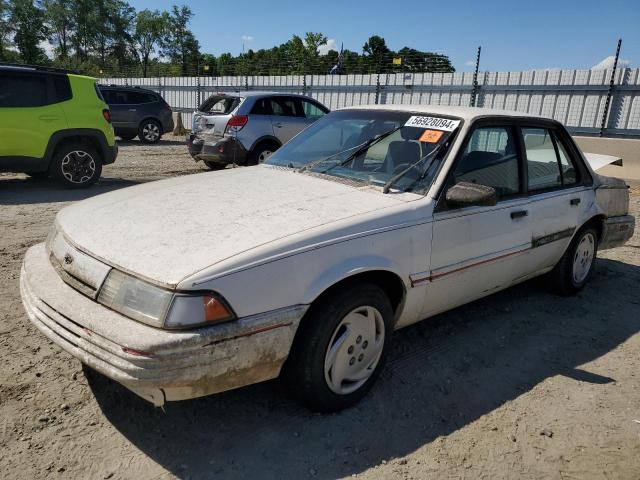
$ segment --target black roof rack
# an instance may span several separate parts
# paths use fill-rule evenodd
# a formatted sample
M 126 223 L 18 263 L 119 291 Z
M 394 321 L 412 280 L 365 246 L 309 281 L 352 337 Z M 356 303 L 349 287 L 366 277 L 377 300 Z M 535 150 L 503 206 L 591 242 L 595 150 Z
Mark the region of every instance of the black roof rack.
M 78 74 L 80 73 L 76 70 L 65 69 L 53 67 L 14 63 L 0 62 L 0 67 L 5 67 L 20 68 L 28 70 L 32 70 L 48 72 L 54 73 L 69 74 Z

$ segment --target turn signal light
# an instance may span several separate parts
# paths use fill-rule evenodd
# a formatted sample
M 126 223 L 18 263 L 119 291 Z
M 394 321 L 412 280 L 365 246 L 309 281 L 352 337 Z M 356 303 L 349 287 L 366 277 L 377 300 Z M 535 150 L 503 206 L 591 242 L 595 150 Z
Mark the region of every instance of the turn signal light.
M 204 316 L 206 322 L 218 322 L 230 320 L 233 316 L 222 302 L 216 298 L 212 296 L 208 295 L 204 295 L 202 299 L 204 310 Z

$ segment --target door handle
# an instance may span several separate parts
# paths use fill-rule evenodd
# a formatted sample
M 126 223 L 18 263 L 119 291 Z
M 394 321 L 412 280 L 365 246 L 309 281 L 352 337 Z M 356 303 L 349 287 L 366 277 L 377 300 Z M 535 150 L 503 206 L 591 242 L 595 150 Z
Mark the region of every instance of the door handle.
M 39 116 L 38 119 L 44 121 L 55 121 L 60 119 L 60 117 L 59 116 L 49 115 L 41 115 L 43 116 Z
M 129 109 L 130 112 L 135 112 L 138 110 L 136 109 Z
M 575 206 L 577 206 L 579 203 L 580 205 L 581 199 L 579 198 L 574 198 L 570 200 L 570 205 Z
M 520 210 L 518 211 L 513 211 L 510 213 L 511 219 L 514 219 L 524 217 L 528 215 L 528 212 L 525 210 Z
M 275 123 L 274 126 L 278 128 L 282 128 L 283 126 L 283 124 L 278 122 L 279 123 Z

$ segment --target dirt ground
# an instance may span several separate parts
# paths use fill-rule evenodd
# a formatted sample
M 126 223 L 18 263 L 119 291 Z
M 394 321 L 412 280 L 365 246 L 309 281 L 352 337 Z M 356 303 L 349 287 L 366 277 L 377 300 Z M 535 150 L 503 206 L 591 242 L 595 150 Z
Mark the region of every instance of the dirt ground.
M 120 479 L 175 478 L 305 478 L 330 479 L 339 477 L 416 479 L 466 478 L 639 479 L 640 471 L 640 239 L 638 233 L 626 247 L 601 253 L 596 275 L 582 293 L 570 299 L 548 294 L 543 281 L 532 281 L 397 332 L 387 368 L 369 396 L 356 407 L 332 416 L 311 413 L 287 398 L 276 381 L 191 401 L 170 404 L 159 410 L 99 375 L 86 377 L 79 362 L 53 345 L 29 323 L 20 303 L 18 282 L 20 266 L 26 248 L 43 240 L 56 212 L 71 202 L 136 183 L 203 171 L 187 154 L 181 139 L 169 139 L 156 146 L 144 146 L 136 142 L 123 143 L 117 163 L 104 169 L 104 177 L 96 187 L 80 192 L 63 190 L 47 182 L 29 180 L 25 175 L 0 175 L 0 475 L 1 479 L 77 478 Z M 640 211 L 640 188 L 632 188 L 632 209 L 637 218 Z

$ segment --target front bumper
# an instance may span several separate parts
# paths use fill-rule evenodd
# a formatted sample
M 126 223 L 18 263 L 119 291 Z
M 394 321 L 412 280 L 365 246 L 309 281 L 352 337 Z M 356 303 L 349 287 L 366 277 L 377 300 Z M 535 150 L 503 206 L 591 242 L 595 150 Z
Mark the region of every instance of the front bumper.
M 602 236 L 597 249 L 601 250 L 618 247 L 623 245 L 633 236 L 635 227 L 635 217 L 630 215 L 610 216 L 604 222 Z
M 297 305 L 214 326 L 185 331 L 167 331 L 151 327 L 132 320 L 106 308 L 81 294 L 62 281 L 49 260 L 43 243 L 28 249 L 23 263 L 20 280 L 20 287 L 23 304 L 31 322 L 52 341 L 85 364 L 123 385 L 155 405 L 162 405 L 166 401 L 190 399 L 239 387 L 277 377 L 290 349 L 297 327 L 308 306 Z

